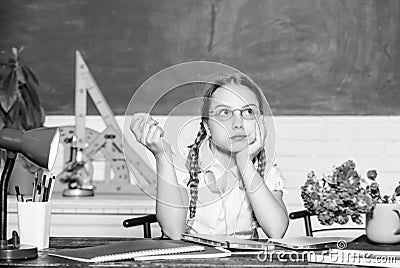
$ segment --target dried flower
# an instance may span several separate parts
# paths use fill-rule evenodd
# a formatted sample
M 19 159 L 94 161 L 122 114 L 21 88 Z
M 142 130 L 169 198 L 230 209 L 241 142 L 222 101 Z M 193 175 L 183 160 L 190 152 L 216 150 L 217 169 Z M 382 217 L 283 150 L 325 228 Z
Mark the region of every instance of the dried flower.
M 375 179 L 377 176 L 377 171 L 375 170 L 369 170 L 367 173 L 367 177 L 372 180 L 376 180 Z
M 355 163 L 349 159 L 339 167 L 335 167 L 331 175 L 325 176 L 321 179 L 317 179 L 313 170 L 308 174 L 306 182 L 301 188 L 301 196 L 305 206 L 310 213 L 317 215 L 321 224 L 326 225 L 330 225 L 334 223 L 343 224 L 347 223 L 349 219 L 358 224 L 362 224 L 362 219 L 361 214 L 370 211 L 374 207 L 377 202 L 382 202 L 383 200 L 380 195 L 379 186 L 375 180 L 377 176 L 376 170 L 368 170 L 367 177 L 374 182 L 368 184 L 366 180 L 360 177 L 355 168 Z

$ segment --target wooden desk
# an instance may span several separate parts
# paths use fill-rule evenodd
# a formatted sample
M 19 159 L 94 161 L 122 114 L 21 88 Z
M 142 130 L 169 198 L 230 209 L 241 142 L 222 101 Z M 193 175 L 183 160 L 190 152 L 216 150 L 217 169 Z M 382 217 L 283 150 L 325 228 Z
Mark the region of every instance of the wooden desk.
M 253 256 L 234 256 L 225 258 L 203 259 L 188 259 L 144 261 L 138 261 L 128 260 L 124 261 L 100 263 L 90 264 L 90 267 L 210 267 L 214 266 L 223 267 L 308 267 L 338 267 L 334 265 L 319 264 L 303 262 L 283 262 L 276 259 L 271 262 L 269 260 L 263 261 L 258 260 L 257 256 L 251 255 Z M 29 267 L 27 266 L 45 267 L 49 266 L 58 267 L 88 267 L 90 263 L 85 263 L 56 257 L 48 256 L 46 251 L 41 251 L 40 250 L 38 259 L 21 261 L 0 261 L 0 267 L 10 266 Z M 53 251 L 57 249 L 74 248 L 99 245 L 106 244 L 110 242 L 129 240 L 126 238 L 104 238 L 98 237 L 94 238 L 70 237 L 51 237 L 50 242 L 50 247 L 47 251 Z M 347 266 L 351 268 L 355 266 Z
M 82 197 L 78 198 L 70 197 L 62 197 L 60 193 L 54 193 L 52 199 L 52 212 L 50 236 L 55 237 L 65 237 L 69 236 L 74 237 L 139 237 L 143 236 L 143 232 L 142 227 L 124 228 L 122 222 L 126 219 L 155 213 L 155 200 L 145 195 L 138 195 L 132 194 L 128 195 L 96 194 L 92 197 Z M 17 230 L 18 226 L 16 200 L 15 196 L 9 194 L 8 199 L 8 236 L 10 236 L 12 230 Z M 157 224 L 152 224 L 152 231 L 154 237 L 162 235 Z

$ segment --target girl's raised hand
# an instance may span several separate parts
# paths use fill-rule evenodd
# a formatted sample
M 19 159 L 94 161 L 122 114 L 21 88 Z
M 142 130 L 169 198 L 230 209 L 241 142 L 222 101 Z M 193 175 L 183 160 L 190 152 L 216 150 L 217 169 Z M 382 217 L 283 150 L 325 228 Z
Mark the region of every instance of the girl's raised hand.
M 152 118 L 149 114 L 142 113 L 138 113 L 133 115 L 130 127 L 131 130 L 135 136 L 137 141 L 142 144 L 152 152 L 156 156 L 162 153 L 166 146 L 169 148 L 171 147 L 163 140 L 164 133 L 163 129 L 159 126 L 157 121 Z
M 251 160 L 259 153 L 264 146 L 265 141 L 266 137 L 266 129 L 264 120 L 263 116 L 260 116 L 257 120 L 257 122 L 255 128 L 255 138 L 253 142 L 249 143 L 248 147 L 245 148 L 241 151 L 237 153 L 236 158 L 239 158 L 243 159 L 243 158 Z

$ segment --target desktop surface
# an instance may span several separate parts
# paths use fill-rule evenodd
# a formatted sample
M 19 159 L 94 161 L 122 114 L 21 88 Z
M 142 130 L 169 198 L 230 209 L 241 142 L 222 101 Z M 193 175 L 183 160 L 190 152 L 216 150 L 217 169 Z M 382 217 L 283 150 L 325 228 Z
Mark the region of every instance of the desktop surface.
M 0 261 L 0 266 L 4 267 L 8 266 L 13 267 L 51 267 L 86 267 L 90 265 L 90 267 L 216 267 L 293 267 L 336 267 L 336 265 L 309 263 L 302 261 L 292 262 L 279 260 L 275 258 L 272 260 L 261 260 L 255 255 L 234 255 L 230 257 L 207 259 L 186 259 L 164 260 L 140 261 L 129 260 L 101 263 L 87 263 L 75 261 L 57 257 L 50 256 L 46 253 L 55 251 L 59 249 L 75 248 L 102 245 L 112 242 L 132 240 L 133 238 L 89 237 L 50 237 L 50 248 L 39 252 L 38 259 L 24 260 Z

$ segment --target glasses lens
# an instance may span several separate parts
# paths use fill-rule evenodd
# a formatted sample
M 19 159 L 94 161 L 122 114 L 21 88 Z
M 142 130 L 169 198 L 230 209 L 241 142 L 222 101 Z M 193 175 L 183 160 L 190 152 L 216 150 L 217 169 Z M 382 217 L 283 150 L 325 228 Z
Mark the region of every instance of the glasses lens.
M 227 108 L 224 108 L 220 107 L 222 108 L 218 108 L 215 110 L 215 114 L 218 119 L 223 120 L 227 120 L 231 118 L 232 116 L 232 110 L 231 110 Z
M 248 107 L 243 109 L 242 110 L 241 114 L 244 119 L 255 119 L 255 118 L 258 113 L 257 109 L 252 107 Z
M 235 110 L 240 110 L 241 115 L 243 119 L 250 120 L 254 120 L 259 113 L 260 115 L 260 112 L 257 107 L 247 107 L 242 109 L 238 109 L 232 110 L 230 108 L 224 107 L 218 107 L 220 108 L 216 108 L 213 112 L 216 118 L 219 120 L 223 121 L 231 119 Z

